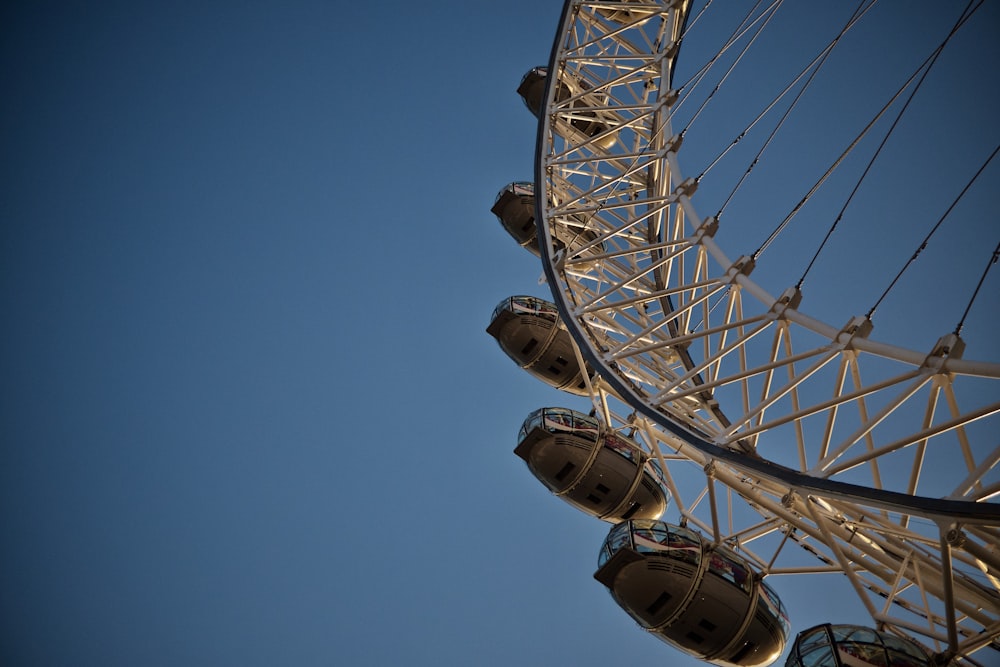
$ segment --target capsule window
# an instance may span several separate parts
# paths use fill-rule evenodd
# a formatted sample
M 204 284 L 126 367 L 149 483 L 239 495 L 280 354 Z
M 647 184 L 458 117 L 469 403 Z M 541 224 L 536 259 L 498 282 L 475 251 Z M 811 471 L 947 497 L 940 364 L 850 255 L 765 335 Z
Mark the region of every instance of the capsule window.
M 585 498 L 589 501 L 595 504 L 599 504 L 602 500 L 602 499 L 593 494 L 587 494 L 589 495 Z
M 857 657 L 869 664 L 880 667 L 885 667 L 887 664 L 887 658 L 884 648 L 880 645 L 856 643 L 852 642 L 840 642 L 837 649 L 842 653 Z
M 718 576 L 736 585 L 745 591 L 749 592 L 751 584 L 751 579 L 747 568 L 744 563 L 720 548 L 710 554 L 709 571 Z
M 704 638 L 700 635 L 692 631 L 687 633 L 686 637 L 697 644 L 700 644 L 704 642 Z
M 608 433 L 605 437 L 604 442 L 605 447 L 631 461 L 637 461 L 638 453 L 633 446 L 623 439 L 612 433 Z
M 555 479 L 562 482 L 565 478 L 576 466 L 573 462 L 567 462 L 560 470 L 555 476 Z
M 786 636 L 790 631 L 790 624 L 780 599 L 770 586 L 765 582 L 761 582 L 761 595 L 759 599 L 763 601 L 767 615 L 771 617 L 780 624 Z M 825 629 L 821 628 L 816 632 L 809 636 L 812 644 L 818 641 L 825 641 L 827 636 Z
M 671 599 L 672 595 L 664 591 L 647 607 L 646 611 L 650 614 L 655 615 Z
M 717 625 L 708 620 L 703 618 L 699 622 L 699 626 L 709 632 L 715 631 Z
M 532 351 L 536 347 L 538 343 L 537 339 L 533 338 L 524 346 L 521 352 L 526 355 Z
M 640 508 L 641 510 L 642 505 L 638 503 L 632 503 L 629 509 L 622 515 L 621 520 L 625 521 L 629 520 Z
M 600 492 L 604 494 L 607 494 L 610 490 L 609 488 L 604 485 L 600 483 L 596 485 L 596 489 Z
M 880 637 L 888 649 L 908 654 L 910 656 L 919 660 L 926 660 L 926 654 L 912 643 L 908 641 L 900 639 L 894 636 L 882 633 Z
M 612 554 L 623 548 L 631 547 L 632 543 L 632 537 L 628 523 L 622 522 L 613 529 L 606 540 Z
M 650 522 L 647 526 L 643 527 L 636 526 L 633 530 L 634 541 L 636 545 L 635 548 L 638 552 L 645 553 L 659 553 L 665 550 L 664 545 L 668 544 L 669 534 L 665 524 L 654 523 Z
M 668 545 L 670 549 L 668 553 L 671 557 L 685 561 L 692 564 L 698 564 L 701 557 L 701 543 L 697 536 L 689 530 L 674 526 L 670 530 L 668 537 Z

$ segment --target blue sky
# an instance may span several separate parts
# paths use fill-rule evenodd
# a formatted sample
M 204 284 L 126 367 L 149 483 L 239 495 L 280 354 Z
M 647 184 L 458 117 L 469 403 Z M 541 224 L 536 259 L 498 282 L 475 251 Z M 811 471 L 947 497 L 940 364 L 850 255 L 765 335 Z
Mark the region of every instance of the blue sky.
M 0 441 L 0 662 L 12 665 L 522 665 L 697 664 L 640 631 L 592 577 L 606 526 L 551 498 L 512 453 L 518 426 L 532 409 L 570 401 L 515 369 L 484 331 L 494 304 L 512 293 L 544 294 L 537 259 L 513 245 L 488 210 L 505 182 L 531 178 L 535 122 L 514 92 L 524 71 L 547 60 L 561 4 L 519 0 L 502 3 L 209 2 L 159 6 L 143 3 L 6 3 L 0 11 L 0 149 L 5 165 L 0 194 Z M 858 602 L 833 596 L 822 614 L 808 594 L 777 581 L 798 630 L 823 620 L 863 620 Z

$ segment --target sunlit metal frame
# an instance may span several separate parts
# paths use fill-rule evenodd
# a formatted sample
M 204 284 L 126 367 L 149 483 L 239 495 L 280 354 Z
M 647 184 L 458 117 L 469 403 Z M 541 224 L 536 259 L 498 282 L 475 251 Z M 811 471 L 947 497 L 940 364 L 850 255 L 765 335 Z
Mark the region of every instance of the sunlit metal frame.
M 540 117 L 536 161 L 538 238 L 548 240 L 585 220 L 595 239 L 560 255 L 554 243 L 541 243 L 543 267 L 555 301 L 586 362 L 599 375 L 593 386 L 594 403 L 611 425 L 638 433 L 661 462 L 692 462 L 704 468 L 703 490 L 691 496 L 667 475 L 680 517 L 747 555 L 765 575 L 843 572 L 877 625 L 916 639 L 945 655 L 967 658 L 1000 636 L 1000 512 L 996 503 L 1000 482 L 982 482 L 1000 460 L 1000 446 L 976 447 L 970 442 L 969 425 L 986 419 L 997 433 L 999 363 L 963 359 L 964 345 L 958 336 L 946 333 L 930 352 L 910 350 L 871 338 L 872 324 L 862 316 L 838 327 L 806 314 L 801 294 L 792 288 L 775 298 L 752 280 L 753 259 L 729 259 L 716 241 L 720 223 L 699 217 L 692 201 L 698 181 L 684 177 L 678 156 L 684 141 L 671 130 L 672 110 L 680 96 L 671 87 L 671 72 L 691 1 L 627 2 L 568 0 L 551 57 L 545 107 Z M 939 498 L 921 496 L 926 451 L 947 446 L 965 461 L 964 471 Z M 910 473 L 904 480 L 886 481 L 881 464 L 905 449 Z M 606 130 L 591 136 L 575 129 L 597 118 Z M 811 565 L 789 556 L 791 543 L 811 554 Z M 781 448 L 766 440 L 777 431 L 795 445 Z M 577 93 L 555 100 L 558 80 Z

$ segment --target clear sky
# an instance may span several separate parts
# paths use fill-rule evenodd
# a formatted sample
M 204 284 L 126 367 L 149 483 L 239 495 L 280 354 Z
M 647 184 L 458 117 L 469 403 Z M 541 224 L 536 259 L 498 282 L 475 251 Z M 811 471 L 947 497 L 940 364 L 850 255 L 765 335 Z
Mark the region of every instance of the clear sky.
M 515 246 L 488 211 L 499 188 L 532 177 L 535 122 L 514 92 L 524 71 L 547 61 L 561 2 L 210 2 L 7 2 L 0 7 L 0 337 L 0 663 L 13 666 L 310 665 L 699 665 L 639 630 L 592 577 L 606 526 L 549 496 L 512 453 L 518 426 L 532 409 L 571 402 L 516 370 L 484 331 L 495 303 L 512 293 L 545 294 L 538 260 Z M 797 630 L 825 620 L 866 622 L 855 600 L 776 579 Z

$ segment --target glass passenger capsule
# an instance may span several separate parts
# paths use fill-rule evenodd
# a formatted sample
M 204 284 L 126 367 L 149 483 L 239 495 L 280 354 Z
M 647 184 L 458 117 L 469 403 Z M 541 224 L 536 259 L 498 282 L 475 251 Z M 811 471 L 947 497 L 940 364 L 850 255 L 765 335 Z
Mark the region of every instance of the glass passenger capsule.
M 487 332 L 496 339 L 503 351 L 521 367 L 550 386 L 578 395 L 587 395 L 586 382 L 575 352 L 574 344 L 568 331 L 561 323 L 555 304 L 532 296 L 512 296 L 501 301 L 494 310 Z
M 526 248 L 534 254 L 539 256 L 539 249 L 535 221 L 535 207 L 534 184 L 530 182 L 513 182 L 504 187 L 498 194 L 491 211 L 499 220 L 508 233 L 522 246 Z
M 860 626 L 822 624 L 799 633 L 786 661 L 785 667 L 932 667 L 935 663 L 922 647 L 909 640 L 887 633 Z
M 513 182 L 504 187 L 498 194 L 491 210 L 511 236 L 522 246 L 537 256 L 540 255 L 535 218 L 534 184 L 530 182 Z M 591 243 L 598 237 L 595 231 L 586 228 L 585 224 L 571 217 L 555 227 L 554 247 L 558 251 L 568 247 L 574 250 Z
M 633 518 L 658 518 L 666 508 L 670 496 L 658 461 L 642 450 L 637 443 L 611 430 L 594 418 L 566 408 L 542 408 L 531 413 L 521 427 L 514 452 L 526 462 L 531 473 L 556 495 L 586 513 L 606 521 L 616 522 Z
M 535 67 L 528 71 L 523 77 L 517 91 L 532 114 L 539 118 L 543 109 L 546 81 L 549 72 L 547 67 Z M 596 93 L 584 94 L 589 87 L 585 82 L 574 80 L 565 76 L 560 82 L 556 97 L 557 101 L 563 101 L 577 95 L 581 95 L 573 103 L 573 108 L 604 107 L 607 100 L 607 95 Z M 602 121 L 594 110 L 582 110 L 574 114 L 567 125 L 561 124 L 556 126 L 556 131 L 563 135 L 567 131 L 580 133 L 585 137 L 596 137 L 609 129 L 608 123 Z M 597 140 L 593 144 L 603 149 L 610 148 L 616 141 L 615 133 L 611 132 Z
M 786 645 L 790 626 L 785 608 L 775 592 L 751 568 L 748 562 L 725 546 L 714 546 L 695 531 L 660 521 L 635 519 L 613 526 L 600 551 L 599 568 L 593 577 L 608 588 L 616 602 L 641 626 L 665 642 L 700 659 L 717 665 L 750 667 L 768 665 L 778 658 Z

